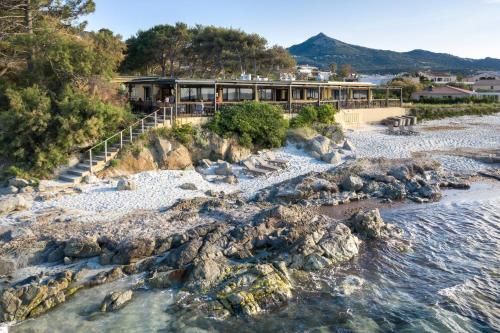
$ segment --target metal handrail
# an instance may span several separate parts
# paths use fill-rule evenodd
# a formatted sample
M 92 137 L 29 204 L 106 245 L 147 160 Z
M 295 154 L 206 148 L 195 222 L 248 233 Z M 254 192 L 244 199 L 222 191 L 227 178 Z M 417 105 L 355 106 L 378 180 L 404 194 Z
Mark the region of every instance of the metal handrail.
M 93 173 L 93 152 L 99 147 L 104 146 L 104 160 L 106 164 L 108 161 L 108 142 L 118 136 L 120 137 L 120 147 L 118 151 L 123 148 L 124 134 L 125 136 L 129 135 L 130 141 L 132 144 L 133 138 L 134 128 L 140 125 L 141 134 L 145 132 L 145 126 L 146 120 L 152 117 L 154 120 L 154 128 L 158 127 L 159 124 L 158 119 L 158 112 L 163 111 L 163 120 L 162 124 L 166 126 L 167 118 L 167 108 L 170 110 L 170 124 L 172 127 L 173 119 L 173 107 L 168 107 L 163 106 L 163 107 L 157 109 L 153 112 L 138 120 L 125 128 L 93 146 L 84 152 L 84 158 L 88 153 L 89 159 L 90 173 Z

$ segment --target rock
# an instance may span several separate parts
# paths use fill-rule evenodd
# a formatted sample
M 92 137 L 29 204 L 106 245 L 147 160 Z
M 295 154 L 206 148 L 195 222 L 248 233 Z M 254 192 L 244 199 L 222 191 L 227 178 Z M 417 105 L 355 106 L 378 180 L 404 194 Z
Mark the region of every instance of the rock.
M 238 163 L 248 158 L 251 154 L 251 150 L 247 148 L 241 146 L 236 143 L 232 143 L 227 153 L 226 157 L 229 162 L 234 163 Z
M 165 169 L 176 170 L 182 170 L 188 167 L 192 166 L 192 161 L 190 153 L 188 149 L 185 146 L 181 145 L 176 148 L 172 149 L 163 159 L 163 166 Z
M 411 179 L 411 175 L 409 169 L 405 166 L 397 166 L 391 168 L 388 173 L 389 175 L 395 177 L 397 180 L 404 181 L 402 182 L 407 181 Z
M 202 167 L 203 168 L 210 168 L 213 164 L 213 162 L 208 159 L 203 159 L 199 161 L 198 160 L 198 165 Z
M 346 139 L 345 139 L 342 147 L 344 150 L 353 151 L 355 150 L 355 147 L 350 140 Z
M 112 292 L 105 297 L 100 306 L 100 312 L 110 312 L 115 311 L 124 307 L 132 298 L 133 294 L 132 290 L 128 290 L 126 291 Z
M 196 191 L 197 189 L 196 185 L 192 183 L 185 183 L 179 186 L 179 187 L 184 190 L 189 190 Z
M 63 261 L 65 265 L 68 265 L 72 263 L 72 260 L 68 257 L 64 257 Z
M 101 253 L 101 249 L 99 245 L 96 240 L 97 239 L 91 238 L 74 238 L 69 240 L 66 244 L 64 248 L 64 255 L 71 258 L 87 258 L 97 256 Z
M 85 175 L 82 180 L 83 183 L 88 184 L 93 184 L 97 182 L 98 182 L 98 178 L 94 175 L 92 174 L 88 174 L 90 175 Z
M 13 211 L 19 211 L 31 208 L 32 204 L 31 201 L 27 201 L 24 196 L 20 195 L 16 195 L 14 196 L 10 196 L 6 198 L 1 198 L 0 201 L 0 214 L 4 214 L 9 213 Z
M 27 186 L 22 188 L 19 190 L 19 193 L 32 193 L 36 190 L 31 186 Z
M 362 189 L 363 187 L 363 180 L 359 177 L 354 175 L 350 175 L 346 177 L 345 177 L 341 184 L 342 189 L 345 191 L 358 191 Z
M 310 152 L 314 152 L 320 155 L 321 156 L 329 152 L 331 144 L 331 140 L 324 136 L 320 135 L 318 135 L 309 141 L 306 147 L 306 149 L 310 151 Z
M 134 238 L 123 241 L 119 244 L 116 250 L 116 254 L 112 257 L 112 263 L 117 264 L 129 264 L 134 262 L 145 257 L 151 256 L 155 248 L 155 240 L 148 238 Z
M 2 189 L 2 194 L 15 194 L 19 192 L 19 189 L 17 187 L 13 186 L 9 186 L 7 187 Z
M 175 269 L 177 270 L 172 270 L 165 272 L 154 272 L 150 278 L 145 281 L 150 287 L 159 289 L 163 289 L 170 288 L 174 286 L 179 285 L 184 278 L 186 270 L 182 269 Z
M 202 241 L 198 238 L 192 240 L 185 243 L 179 247 L 171 251 L 167 257 L 166 256 L 165 262 L 169 267 L 179 268 L 185 265 L 191 263 L 195 259 L 198 254 L 198 251 L 202 245 Z
M 208 149 L 213 157 L 215 159 L 219 158 L 224 159 L 226 156 L 230 146 L 230 140 L 228 139 L 223 138 L 212 132 L 209 136 Z
M 18 188 L 22 188 L 30 185 L 29 181 L 25 180 L 26 179 L 19 178 L 15 177 L 17 178 L 12 178 L 8 180 L 8 184 L 9 186 L 13 186 Z
M 357 291 L 361 289 L 364 283 L 364 280 L 356 276 L 354 276 L 350 275 L 350 276 L 345 277 L 343 281 L 341 282 L 340 287 L 342 294 L 346 295 L 350 295 Z
M 163 138 L 156 137 L 155 139 L 154 146 L 159 156 L 159 159 L 162 160 L 172 151 L 172 146 L 171 142 Z
M 17 268 L 17 263 L 15 259 L 11 258 L 4 257 L 0 257 L 0 276 L 3 276 L 8 275 L 14 272 Z
M 215 174 L 224 176 L 228 176 L 233 175 L 232 165 L 231 164 L 227 162 L 222 162 L 224 163 L 220 163 L 215 170 Z
M 388 239 L 392 237 L 398 238 L 402 236 L 402 230 L 391 225 L 385 223 L 381 217 L 378 208 L 373 210 L 365 211 L 360 211 L 356 213 L 351 217 L 347 223 L 354 232 L 360 235 L 369 239 Z
M 419 195 L 424 198 L 432 200 L 438 200 L 440 199 L 442 195 L 438 186 L 434 185 L 426 185 L 421 187 L 418 191 Z
M 315 270 L 319 270 L 329 266 L 332 262 L 326 258 L 318 254 L 314 253 L 305 258 L 305 262 L 302 268 L 307 271 Z
M 315 192 L 320 192 L 324 191 L 331 192 L 338 192 L 338 188 L 336 184 L 329 181 L 325 179 L 321 179 L 320 178 L 316 179 L 309 185 L 311 189 Z
M 123 178 L 118 181 L 116 188 L 118 191 L 131 190 L 136 190 L 137 188 L 137 187 L 134 181 L 127 179 Z
M 334 152 L 330 152 L 321 156 L 321 159 L 326 162 L 332 164 L 339 164 L 341 161 L 341 157 L 339 153 L 335 151 Z
M 222 182 L 233 185 L 234 184 L 238 183 L 238 182 L 237 178 L 233 175 L 231 175 L 224 177 L 222 180 Z

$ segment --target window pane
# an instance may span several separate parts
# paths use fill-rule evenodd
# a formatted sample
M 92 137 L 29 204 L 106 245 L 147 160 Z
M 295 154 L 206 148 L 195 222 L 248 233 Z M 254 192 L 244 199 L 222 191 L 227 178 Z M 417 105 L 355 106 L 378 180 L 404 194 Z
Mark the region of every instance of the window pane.
M 224 100 L 229 101 L 234 101 L 238 100 L 237 92 L 236 88 L 224 88 L 223 90 Z
M 264 101 L 268 100 L 272 100 L 272 90 L 270 89 L 259 89 L 259 100 L 264 100 Z
M 240 97 L 239 95 L 240 100 L 252 100 L 253 98 L 253 89 L 251 88 L 240 88 Z
M 303 99 L 302 96 L 302 89 L 298 88 L 294 88 L 292 91 L 292 95 L 293 99 L 297 100 L 301 100 Z
M 353 93 L 353 98 L 356 99 L 367 99 L 367 91 L 361 90 L 354 90 Z
M 307 88 L 307 98 L 310 99 L 318 99 L 318 90 L 313 88 L 309 88 L 308 90 Z
M 204 88 L 200 88 L 201 91 L 200 94 L 201 99 L 205 101 L 213 101 L 214 99 L 214 90 L 213 88 L 205 87 Z
M 190 88 L 181 88 L 180 91 L 180 97 L 181 101 L 189 101 L 190 95 Z

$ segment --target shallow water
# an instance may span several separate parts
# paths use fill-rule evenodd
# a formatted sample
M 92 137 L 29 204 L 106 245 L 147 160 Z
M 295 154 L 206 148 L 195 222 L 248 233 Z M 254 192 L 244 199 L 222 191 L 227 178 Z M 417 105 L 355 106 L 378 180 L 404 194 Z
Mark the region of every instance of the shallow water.
M 235 318 L 223 322 L 204 318 L 192 321 L 182 329 L 186 332 L 216 331 L 223 332 L 412 332 L 491 332 L 500 331 L 500 185 L 475 184 L 471 191 L 449 191 L 441 202 L 425 205 L 407 205 L 382 212 L 384 219 L 403 228 L 412 245 L 412 251 L 400 252 L 388 246 L 365 244 L 359 257 L 347 265 L 316 273 L 312 280 L 295 291 L 296 298 L 283 308 L 255 319 Z M 181 319 L 164 311 L 172 303 L 173 291 L 160 292 L 144 291 L 137 293 L 135 298 L 125 309 L 89 320 L 86 315 L 97 305 L 111 286 L 102 286 L 98 291 L 88 290 L 45 316 L 11 328 L 12 332 L 168 332 L 173 322 L 179 327 Z M 361 279 L 362 285 L 357 287 L 346 282 L 353 280 L 353 276 Z M 124 280 L 123 287 L 133 282 Z

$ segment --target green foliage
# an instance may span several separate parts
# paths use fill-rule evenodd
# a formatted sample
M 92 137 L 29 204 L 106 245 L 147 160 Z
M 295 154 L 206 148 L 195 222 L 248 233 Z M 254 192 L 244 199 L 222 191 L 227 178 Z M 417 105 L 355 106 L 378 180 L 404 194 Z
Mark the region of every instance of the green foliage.
M 172 129 L 172 133 L 175 139 L 176 139 L 180 142 L 185 145 L 189 145 L 193 143 L 194 137 L 196 133 L 195 129 L 189 124 L 184 124 L 180 126 L 176 126 Z
M 451 98 L 453 99 L 447 98 L 421 98 L 420 101 L 414 101 L 414 103 L 419 104 L 436 104 L 434 105 L 444 104 L 453 105 L 469 103 L 476 104 L 494 104 L 499 102 L 497 96 L 468 96 L 470 97 Z
M 0 122 L 2 126 L 2 133 L 0 133 L 0 150 L 2 154 L 11 160 L 16 161 L 16 166 L 40 176 L 45 176 L 53 169 L 66 161 L 70 153 L 80 146 L 84 146 L 113 131 L 119 126 L 128 120 L 129 111 L 88 96 L 80 92 L 65 88 L 59 99 L 51 100 L 47 91 L 35 85 L 31 87 L 16 89 L 8 88 L 6 94 L 9 101 L 9 107 L 5 110 L 0 110 Z
M 412 93 L 419 91 L 423 89 L 423 85 L 421 83 L 417 83 L 405 78 L 396 78 L 389 83 L 388 86 L 393 87 L 398 87 L 402 88 L 403 99 L 406 101 L 410 101 Z M 385 95 L 381 96 L 377 96 L 377 98 L 385 98 Z
M 418 119 L 424 119 L 428 120 L 439 119 L 450 117 L 456 117 L 468 115 L 490 115 L 500 112 L 500 104 L 496 103 L 497 104 L 488 103 L 490 104 L 462 104 L 457 105 L 435 104 L 415 104 L 410 110 L 411 114 L 417 116 Z
M 118 159 L 115 159 L 111 160 L 109 165 L 112 167 L 118 167 L 120 164 L 120 160 Z
M 300 110 L 298 114 L 291 122 L 291 128 L 310 127 L 316 123 L 327 124 L 335 124 L 335 116 L 336 110 L 333 106 L 329 105 L 322 105 L 320 106 L 305 106 Z
M 207 124 L 208 128 L 219 135 L 225 137 L 237 136 L 240 144 L 249 148 L 255 147 L 269 148 L 282 146 L 284 143 L 288 126 L 288 122 L 283 116 L 283 110 L 278 106 L 271 105 L 266 103 L 252 102 L 246 102 L 241 104 L 225 107 L 214 115 L 216 116 Z

